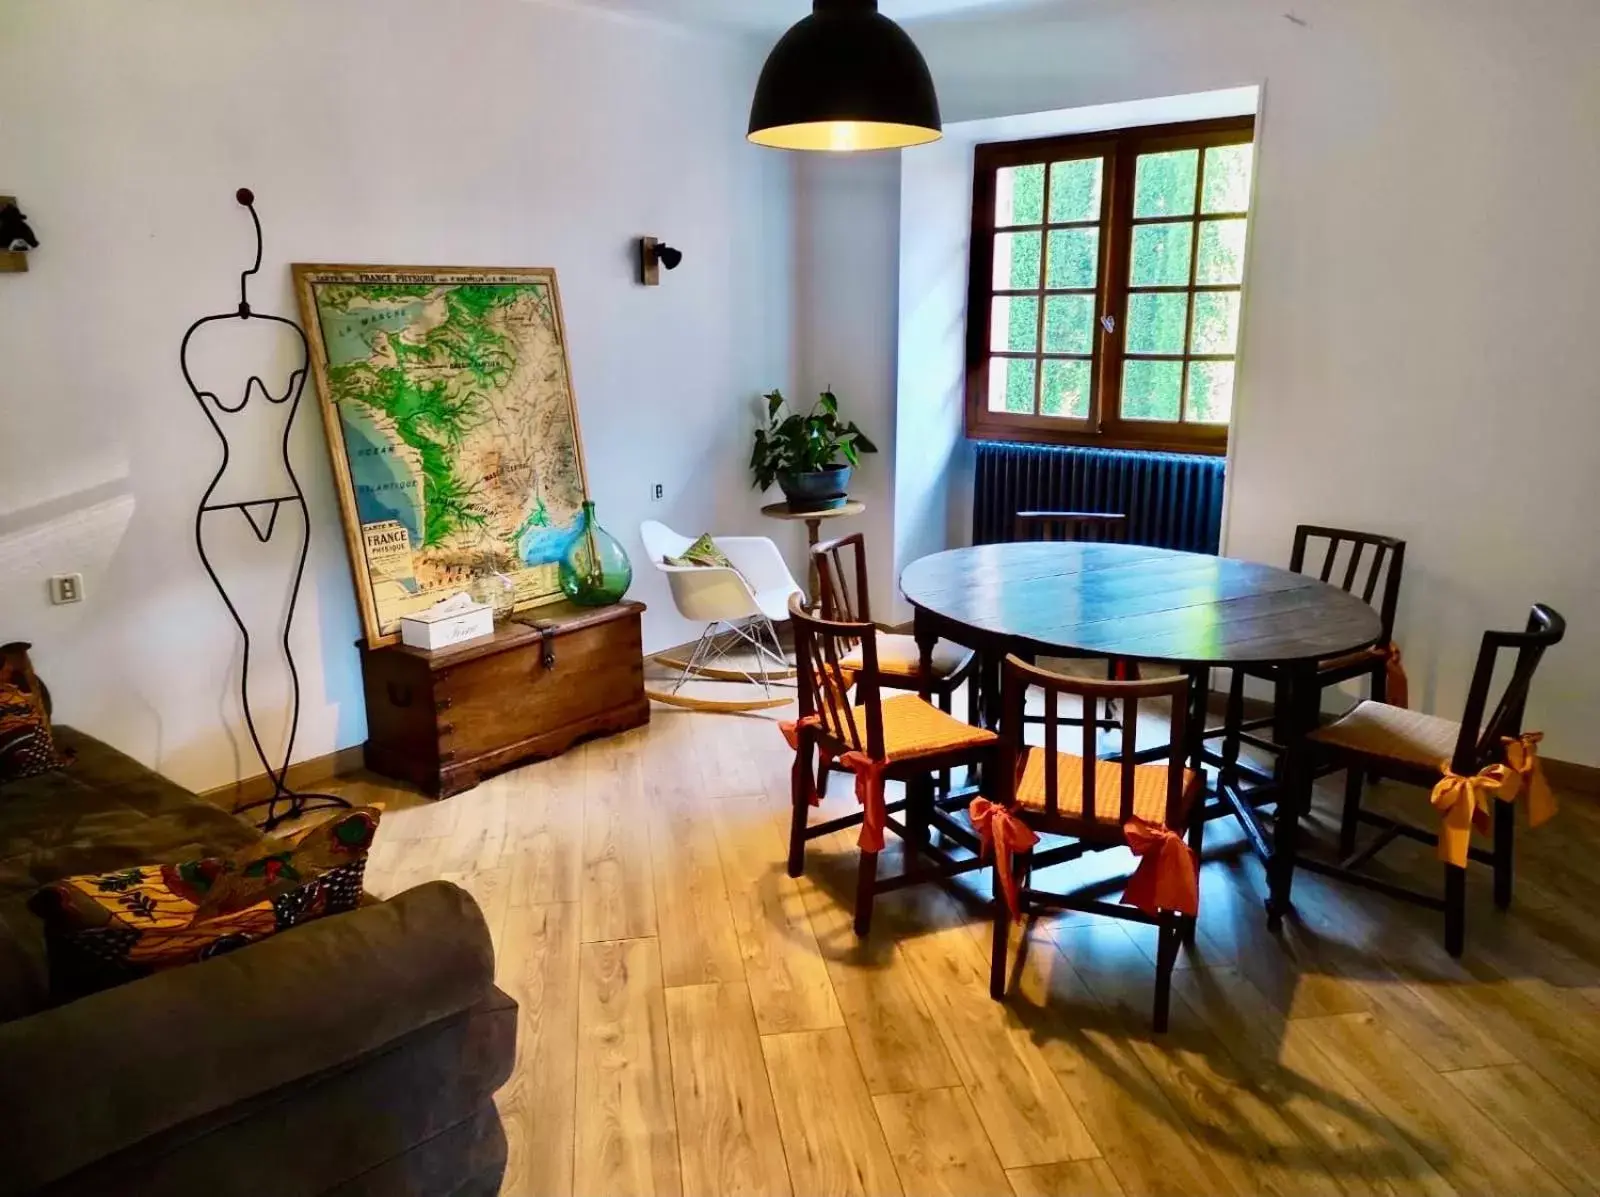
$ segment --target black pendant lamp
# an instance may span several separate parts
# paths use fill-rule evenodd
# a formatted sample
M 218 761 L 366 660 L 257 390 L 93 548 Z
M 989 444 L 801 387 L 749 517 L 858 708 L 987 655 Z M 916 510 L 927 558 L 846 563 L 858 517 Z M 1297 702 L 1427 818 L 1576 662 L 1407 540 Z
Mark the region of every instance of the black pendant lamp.
M 899 148 L 932 142 L 942 136 L 941 116 L 932 77 L 923 56 L 902 28 L 878 12 L 877 0 L 814 0 L 814 11 L 788 31 L 772 51 L 761 74 L 752 107 L 748 140 L 760 145 L 791 150 L 847 152 Z

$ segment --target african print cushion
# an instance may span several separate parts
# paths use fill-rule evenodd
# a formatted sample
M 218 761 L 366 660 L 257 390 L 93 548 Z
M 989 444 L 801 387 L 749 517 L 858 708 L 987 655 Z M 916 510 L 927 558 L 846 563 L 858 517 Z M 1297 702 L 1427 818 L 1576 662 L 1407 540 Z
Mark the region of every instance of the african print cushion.
M 125 868 L 104 874 L 66 878 L 40 889 L 29 902 L 30 909 L 45 922 L 53 999 L 64 1002 L 167 968 L 210 959 L 324 915 L 353 910 L 361 900 L 365 865 L 380 813 L 375 807 L 342 814 L 292 841 L 269 837 L 228 857 L 212 857 L 175 864 Z
M 706 567 L 732 568 L 732 563 L 725 553 L 716 543 L 713 537 L 708 533 L 701 536 L 679 556 L 666 556 L 665 563 L 672 566 L 681 567 L 697 566 Z
M 28 655 L 30 644 L 13 643 L 0 647 L 0 784 L 42 774 L 71 762 L 55 746 L 44 688 L 35 674 Z

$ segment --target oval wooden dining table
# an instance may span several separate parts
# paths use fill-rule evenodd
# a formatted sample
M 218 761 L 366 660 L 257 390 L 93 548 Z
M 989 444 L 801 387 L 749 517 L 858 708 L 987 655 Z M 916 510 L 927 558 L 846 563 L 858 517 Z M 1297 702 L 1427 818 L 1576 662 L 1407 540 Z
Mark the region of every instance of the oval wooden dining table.
M 983 693 L 996 695 L 999 661 L 1010 651 L 1037 656 L 1089 656 L 1167 663 L 1190 676 L 1189 755 L 1191 767 L 1202 767 L 1206 707 L 1212 668 L 1271 667 L 1277 677 L 1276 736 L 1285 749 L 1270 833 L 1255 810 L 1261 789 L 1249 800 L 1234 786 L 1217 786 L 1217 798 L 1238 817 L 1269 881 L 1268 920 L 1275 929 L 1289 910 L 1301 808 L 1311 786 L 1306 736 L 1316 725 L 1321 697 L 1318 662 L 1368 648 L 1382 639 L 1378 612 L 1358 598 L 1313 577 L 1254 562 L 1133 545 L 1096 543 L 1009 543 L 950 550 L 917 560 L 903 570 L 899 586 L 915 612 L 915 632 L 926 672 L 935 643 L 942 637 L 983 653 Z M 997 702 L 984 702 L 985 720 L 994 727 Z

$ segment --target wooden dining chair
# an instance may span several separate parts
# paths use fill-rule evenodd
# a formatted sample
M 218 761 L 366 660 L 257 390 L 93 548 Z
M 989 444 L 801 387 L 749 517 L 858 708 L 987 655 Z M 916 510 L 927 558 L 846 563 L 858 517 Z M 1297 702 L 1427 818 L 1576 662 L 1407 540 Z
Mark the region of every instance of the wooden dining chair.
M 1462 718 L 1457 722 L 1374 700 L 1363 701 L 1341 719 L 1312 733 L 1310 739 L 1335 767 L 1347 770 L 1338 864 L 1306 859 L 1302 866 L 1445 914 L 1445 947 L 1452 956 L 1461 956 L 1465 939 L 1465 887 L 1467 866 L 1472 860 L 1492 866 L 1495 905 L 1507 910 L 1512 900 L 1514 803 L 1527 803 L 1530 826 L 1539 826 L 1553 815 L 1556 803 L 1537 758 L 1541 732 L 1523 734 L 1523 718 L 1531 682 L 1546 650 L 1563 640 L 1566 621 L 1548 605 L 1535 604 L 1523 632 L 1488 631 L 1483 636 Z M 1360 868 L 1400 836 L 1435 844 L 1444 868 L 1443 896 L 1415 890 L 1363 873 Z M 1392 779 L 1431 790 L 1431 805 L 1439 817 L 1432 829 L 1362 810 L 1363 782 L 1372 769 Z M 1513 654 L 1510 674 L 1492 711 L 1488 701 L 1501 654 Z M 1371 841 L 1358 849 L 1359 827 L 1364 823 L 1381 829 Z M 1470 844 L 1474 829 L 1491 837 L 1487 851 Z
M 972 676 L 978 655 L 971 649 L 941 638 L 933 650 L 930 674 L 924 679 L 919 646 L 913 636 L 875 629 L 874 637 L 880 688 L 928 693 L 945 713 L 952 713 L 953 694 Z M 818 610 L 823 620 L 872 624 L 865 535 L 858 533 L 817 545 L 811 552 L 819 580 Z M 860 674 L 866 667 L 863 652 L 859 645 L 843 662 L 844 666 Z M 975 692 L 969 695 L 968 721 L 976 722 Z
M 1127 543 L 1127 516 L 1119 513 L 1099 513 L 1052 511 L 1019 511 L 1014 518 L 1013 540 L 1020 542 L 1058 542 Z
M 1191 937 L 1198 912 L 1198 865 L 1204 831 L 1202 775 L 1184 766 L 1184 733 L 1190 681 L 1184 675 L 1129 682 L 1101 681 L 1055 674 L 1010 655 L 1003 664 L 1002 737 L 995 802 L 975 798 L 969 811 L 986 853 L 994 856 L 993 941 L 990 990 L 994 999 L 1005 1000 L 1009 922 L 1045 908 L 1075 909 L 1159 927 L 1153 1024 L 1158 1032 L 1168 1028 L 1172 972 L 1181 940 Z M 1166 700 L 1170 705 L 1170 755 L 1164 763 L 1136 764 L 1129 736 L 1118 759 L 1097 757 L 1096 700 L 1112 696 L 1124 704 L 1130 726 L 1136 722 L 1140 703 Z M 1118 904 L 1086 895 L 1049 892 L 1031 886 L 1036 871 L 1099 850 L 1126 846 L 1141 859 Z M 1061 751 L 1061 721 L 1053 715 L 1058 695 L 1079 697 L 1086 713 L 1078 755 Z M 1025 744 L 1021 716 L 1032 687 L 1045 692 L 1043 746 Z M 1071 843 L 1039 851 L 1038 834 L 1069 837 Z
M 943 814 L 935 809 L 933 776 L 956 766 L 992 766 L 999 739 L 994 732 L 955 719 L 915 693 L 883 699 L 874 625 L 868 622 L 827 620 L 806 611 L 798 595 L 790 600 L 790 614 L 795 641 L 799 718 L 781 726 L 795 753 L 791 777 L 792 816 L 788 862 L 789 876 L 803 875 L 806 842 L 856 825 L 861 828 L 854 924 L 858 937 L 868 934 L 876 894 L 975 870 L 983 864 L 978 857 L 931 844 L 928 827 Z M 815 825 L 809 824 L 809 809 L 820 801 L 812 764 L 831 760 L 855 775 L 859 813 Z M 876 866 L 886 830 L 894 830 L 906 844 L 906 869 L 900 876 L 879 879 Z M 887 781 L 905 782 L 905 798 L 889 804 L 884 788 Z M 859 670 L 848 663 L 859 652 Z
M 929 696 L 945 714 L 953 713 L 954 694 L 968 682 L 966 720 L 973 725 L 979 724 L 979 695 L 976 680 L 977 655 L 973 650 L 941 638 L 933 649 L 930 673 L 924 678 L 920 648 L 913 636 L 875 630 L 878 683 L 881 689 L 912 691 Z M 857 533 L 816 545 L 810 552 L 818 580 L 818 607 L 823 620 L 872 624 L 867 552 L 864 534 Z M 863 651 L 859 645 L 841 663 L 857 676 L 866 670 Z M 819 769 L 818 787 L 826 791 L 828 768 Z M 951 779 L 947 773 L 941 776 L 941 788 L 948 793 Z
M 1317 674 L 1322 690 L 1366 676 L 1371 699 L 1403 707 L 1409 705 L 1408 689 L 1393 631 L 1403 573 L 1406 542 L 1386 535 L 1312 525 L 1297 526 L 1288 568 L 1299 574 L 1315 571 L 1319 579 L 1376 606 L 1382 626 L 1381 640 L 1374 646 L 1320 662 Z M 1243 718 L 1244 687 L 1247 676 L 1275 683 L 1281 682 L 1281 670 L 1270 666 L 1234 668 L 1223 726 L 1206 737 L 1223 737 L 1222 753 L 1206 755 L 1231 783 L 1243 772 L 1257 782 L 1269 782 L 1273 778 L 1241 762 L 1241 746 L 1247 744 L 1268 754 L 1281 754 L 1282 748 L 1277 739 L 1256 734 L 1275 726 L 1277 714 L 1247 721 Z

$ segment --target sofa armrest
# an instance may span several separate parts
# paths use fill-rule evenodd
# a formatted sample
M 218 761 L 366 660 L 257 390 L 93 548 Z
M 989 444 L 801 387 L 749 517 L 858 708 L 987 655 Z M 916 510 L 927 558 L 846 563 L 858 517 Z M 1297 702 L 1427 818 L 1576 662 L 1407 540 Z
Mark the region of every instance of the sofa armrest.
M 493 988 L 493 947 L 482 915 L 469 893 L 449 883 L 433 882 L 346 914 L 324 918 L 210 961 L 157 974 L 0 1027 L 0 1194 L 24 1193 L 188 1120 L 360 1057 L 480 1001 Z

